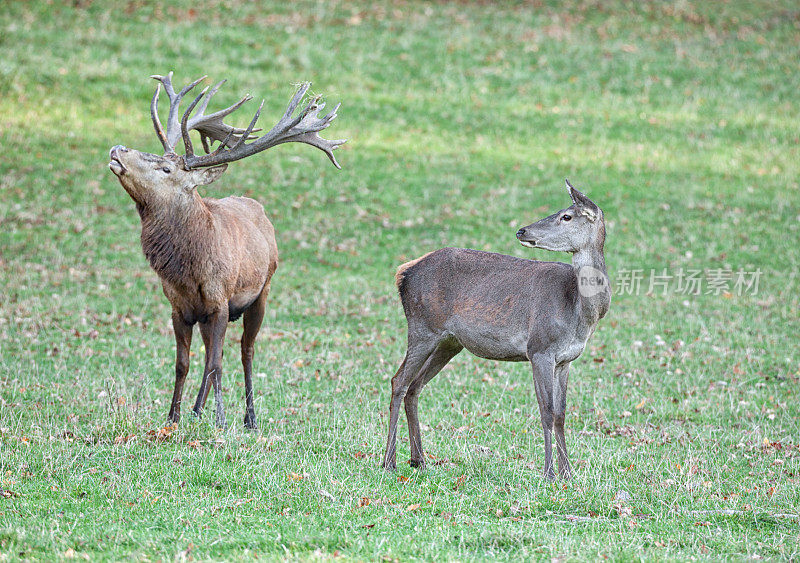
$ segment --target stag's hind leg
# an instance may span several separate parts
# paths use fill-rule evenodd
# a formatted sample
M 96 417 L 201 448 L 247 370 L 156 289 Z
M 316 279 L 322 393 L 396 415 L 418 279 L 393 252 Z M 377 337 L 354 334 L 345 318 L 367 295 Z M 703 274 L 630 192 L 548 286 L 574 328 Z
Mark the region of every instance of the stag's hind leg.
M 254 409 L 254 402 L 252 384 L 252 363 L 256 338 L 262 324 L 265 311 L 267 298 L 269 291 L 269 283 L 267 283 L 254 303 L 244 312 L 243 319 L 244 330 L 241 343 L 241 352 L 244 377 L 246 410 L 244 420 L 245 427 L 249 429 L 257 429 L 256 419 Z
M 396 437 L 400 406 L 410 386 L 435 349 L 437 344 L 433 338 L 425 339 L 417 339 L 409 335 L 409 345 L 404 359 L 392 380 L 392 395 L 390 403 L 389 428 L 386 450 L 382 465 L 384 469 L 391 471 L 396 470 Z
M 421 441 L 421 435 L 418 414 L 418 401 L 420 393 L 427 383 L 433 379 L 449 361 L 464 348 L 458 343 L 443 341 L 437 347 L 424 364 L 416 378 L 412 382 L 404 398 L 405 408 L 409 432 L 411 454 L 410 465 L 417 468 L 423 469 L 425 465 L 424 453 Z

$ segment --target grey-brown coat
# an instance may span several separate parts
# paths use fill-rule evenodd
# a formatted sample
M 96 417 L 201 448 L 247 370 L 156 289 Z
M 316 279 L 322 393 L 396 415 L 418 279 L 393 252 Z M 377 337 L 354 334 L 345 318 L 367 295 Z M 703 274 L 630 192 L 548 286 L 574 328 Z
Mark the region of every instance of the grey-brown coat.
M 567 479 L 571 474 L 564 436 L 566 394 L 569 366 L 582 352 L 598 321 L 608 311 L 610 296 L 603 253 L 605 230 L 602 211 L 584 195 L 567 184 L 574 205 L 518 231 L 517 238 L 526 246 L 573 253 L 573 263 L 542 262 L 468 249 L 443 248 L 403 265 L 397 270 L 396 281 L 408 324 L 408 345 L 405 357 L 392 381 L 388 440 L 383 465 L 392 471 L 396 466 L 396 431 L 400 405 L 404 401 L 409 430 L 412 466 L 425 466 L 417 409 L 419 392 L 463 348 L 482 358 L 505 361 L 527 361 L 531 363 L 545 442 L 545 477 L 554 478 L 552 458 L 551 433 L 555 430 L 560 474 Z

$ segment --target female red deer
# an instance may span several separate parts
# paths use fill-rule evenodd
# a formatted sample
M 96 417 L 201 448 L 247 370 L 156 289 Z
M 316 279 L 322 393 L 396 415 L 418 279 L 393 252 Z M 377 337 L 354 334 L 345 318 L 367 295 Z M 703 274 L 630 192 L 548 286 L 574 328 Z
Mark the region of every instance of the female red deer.
M 572 265 L 555 262 L 542 262 L 468 249 L 450 248 L 441 249 L 399 266 L 396 281 L 408 325 L 408 345 L 406 355 L 392 381 L 388 440 L 383 465 L 388 471 L 396 468 L 396 432 L 400 406 L 404 402 L 410 437 L 411 466 L 425 466 L 417 409 L 419 392 L 463 347 L 482 358 L 507 361 L 527 361 L 531 363 L 545 446 L 544 476 L 553 480 L 552 435 L 554 430 L 560 475 L 568 479 L 571 474 L 564 434 L 567 382 L 570 363 L 580 355 L 599 321 L 609 309 L 610 296 L 603 251 L 605 236 L 604 216 L 598 206 L 567 182 L 573 205 L 519 230 L 516 237 L 524 246 L 573 253 Z

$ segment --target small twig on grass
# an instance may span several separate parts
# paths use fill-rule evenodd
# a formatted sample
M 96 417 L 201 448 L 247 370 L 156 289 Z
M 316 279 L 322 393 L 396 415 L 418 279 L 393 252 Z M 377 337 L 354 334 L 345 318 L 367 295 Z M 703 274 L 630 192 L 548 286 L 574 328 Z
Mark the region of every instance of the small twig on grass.
M 547 516 L 557 517 L 561 517 L 566 520 L 558 520 L 557 523 L 572 523 L 570 524 L 585 523 L 606 520 L 606 517 L 597 517 L 583 516 L 567 514 L 556 514 L 551 511 L 547 510 L 546 513 Z
M 708 509 L 704 510 L 698 510 L 686 511 L 685 513 L 693 516 L 712 515 L 724 515 L 728 516 L 737 515 L 747 515 L 754 514 L 754 511 L 750 511 L 729 509 Z M 775 518 L 789 518 L 800 519 L 800 514 L 784 513 L 773 513 L 763 512 L 762 514 Z

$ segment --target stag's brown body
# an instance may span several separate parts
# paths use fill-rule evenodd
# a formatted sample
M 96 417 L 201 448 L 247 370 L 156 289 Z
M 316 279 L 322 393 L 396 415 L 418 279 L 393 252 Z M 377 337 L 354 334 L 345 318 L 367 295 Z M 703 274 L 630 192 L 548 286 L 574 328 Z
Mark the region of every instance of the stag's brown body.
M 142 223 L 141 243 L 144 253 L 161 280 L 164 293 L 172 305 L 172 320 L 176 341 L 175 385 L 168 420 L 179 421 L 183 388 L 188 369 L 193 326 L 198 323 L 205 347 L 205 365 L 202 382 L 193 410 L 196 415 L 201 415 L 212 381 L 214 385 L 217 426 L 226 425 L 221 393 L 221 379 L 223 346 L 227 323 L 243 316 L 244 331 L 241 344 L 246 400 L 245 427 L 256 428 L 252 384 L 252 364 L 255 341 L 263 320 L 271 278 L 277 268 L 278 254 L 274 230 L 261 205 L 246 197 L 201 198 L 196 187 L 212 183 L 225 171 L 228 163 L 287 142 L 303 142 L 322 149 L 338 168 L 332 151 L 345 141 L 321 139 L 316 133 L 327 127 L 336 116 L 336 110 L 323 117 L 318 115 L 323 106 L 315 99 L 296 117 L 291 116 L 310 85 L 305 84 L 294 96 L 282 119 L 262 137 L 253 136 L 260 107 L 247 128 L 236 128 L 224 123 L 222 119 L 251 98 L 247 96 L 229 108 L 206 116 L 204 112 L 210 99 L 222 83 L 201 92 L 179 121 L 178 107 L 182 97 L 202 79 L 185 87 L 177 94 L 172 86 L 169 76 L 153 76 L 160 82 L 151 105 L 151 114 L 157 134 L 165 150 L 163 156 L 138 151 L 118 145 L 111 149 L 109 166 L 136 204 Z M 163 130 L 157 112 L 158 96 L 162 84 L 169 97 L 170 106 L 167 130 Z M 189 134 L 192 129 L 199 131 L 207 155 L 195 155 Z M 176 155 L 173 148 L 181 137 L 186 148 L 185 156 Z M 212 152 L 210 146 L 215 140 L 221 144 Z M 195 117 L 190 115 L 202 100 Z
M 145 255 L 161 279 L 165 294 L 181 319 L 188 324 L 204 322 L 216 311 L 227 309 L 229 322 L 236 321 L 269 287 L 269 282 L 278 265 L 278 254 L 274 230 L 261 205 L 252 199 L 243 197 L 229 197 L 219 200 L 201 197 L 195 193 L 189 204 L 180 209 L 170 207 L 154 210 L 144 208 L 141 214 L 142 226 L 142 247 Z

